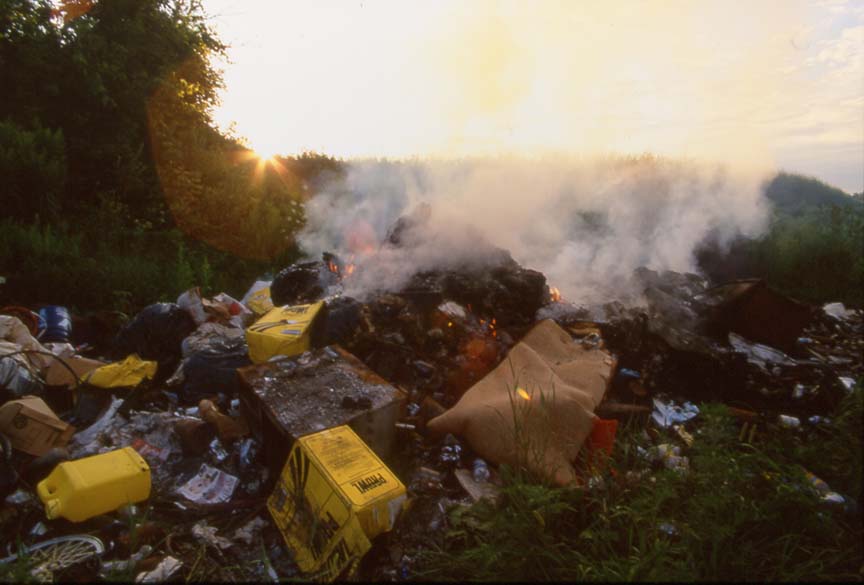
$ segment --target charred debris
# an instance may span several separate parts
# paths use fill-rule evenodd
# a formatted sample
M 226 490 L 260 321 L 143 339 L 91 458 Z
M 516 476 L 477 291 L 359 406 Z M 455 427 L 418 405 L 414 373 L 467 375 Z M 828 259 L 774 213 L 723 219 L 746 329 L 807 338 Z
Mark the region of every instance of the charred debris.
M 294 577 L 410 579 L 413 551 L 441 524 L 448 505 L 496 497 L 500 464 L 524 465 L 554 484 L 581 489 L 591 472 L 571 466 L 579 450 L 595 448 L 606 421 L 636 417 L 647 425 L 685 424 L 698 415 L 698 402 L 723 402 L 743 421 L 805 429 L 821 423 L 862 376 L 863 314 L 836 303 L 820 307 L 801 304 L 755 279 L 712 285 L 699 275 L 639 268 L 633 275 L 635 298 L 585 306 L 567 301 L 539 272 L 522 267 L 506 252 L 483 241 L 479 260 L 416 272 L 404 286 L 352 298 L 344 293 L 362 267 L 334 253 L 286 267 L 271 280 L 256 282 L 241 302 L 223 293 L 207 300 L 195 289 L 142 310 L 107 343 L 61 307 L 6 307 L 0 310 L 0 438 L 2 442 L 2 562 L 8 567 L 27 556 L 31 576 L 165 581 L 195 574 L 203 561 L 217 566 L 210 579 L 276 580 Z M 381 246 L 409 251 L 422 213 L 399 219 Z M 543 451 L 534 464 L 517 451 L 521 442 Z M 516 422 L 509 426 L 486 418 L 486 412 L 509 416 Z M 333 493 L 346 505 L 330 509 Z

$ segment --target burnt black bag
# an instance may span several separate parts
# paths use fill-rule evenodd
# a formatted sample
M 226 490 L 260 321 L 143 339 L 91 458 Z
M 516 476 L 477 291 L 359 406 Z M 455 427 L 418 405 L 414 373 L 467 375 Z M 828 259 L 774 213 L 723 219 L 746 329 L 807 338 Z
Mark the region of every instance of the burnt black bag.
M 116 338 L 112 358 L 119 360 L 135 352 L 144 360 L 154 360 L 158 362 L 157 381 L 164 380 L 173 372 L 181 358 L 181 343 L 197 326 L 190 315 L 174 303 L 156 303 L 146 307 L 129 323 L 121 329 Z
M 231 398 L 237 394 L 239 381 L 236 370 L 252 364 L 246 351 L 229 350 L 229 351 L 210 348 L 193 353 L 184 361 L 183 370 L 185 379 L 181 394 L 181 398 L 184 403 L 196 403 L 203 398 L 209 398 L 221 393 Z

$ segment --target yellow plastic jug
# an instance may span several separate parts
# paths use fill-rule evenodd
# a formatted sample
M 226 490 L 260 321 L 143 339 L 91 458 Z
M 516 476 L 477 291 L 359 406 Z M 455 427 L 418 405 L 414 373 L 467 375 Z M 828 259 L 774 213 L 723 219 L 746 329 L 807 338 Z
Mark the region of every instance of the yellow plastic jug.
M 37 493 L 44 505 L 48 519 L 62 517 L 73 522 L 79 522 L 115 510 L 123 505 L 143 501 L 149 497 L 151 486 L 151 471 L 145 460 L 131 446 L 78 460 L 60 463 L 47 477 L 37 485 Z

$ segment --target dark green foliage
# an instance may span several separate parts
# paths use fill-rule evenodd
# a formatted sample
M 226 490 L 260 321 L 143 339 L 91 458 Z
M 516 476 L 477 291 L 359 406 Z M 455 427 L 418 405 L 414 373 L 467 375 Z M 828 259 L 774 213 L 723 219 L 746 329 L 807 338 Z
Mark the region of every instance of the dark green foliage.
M 814 178 L 800 175 L 781 172 L 768 183 L 765 188 L 765 195 L 773 204 L 776 210 L 785 214 L 792 214 L 805 213 L 817 207 L 826 206 L 838 206 L 845 208 L 861 210 L 864 206 L 858 200 L 839 189 L 830 186 Z
M 0 189 L 0 198 L 3 202 L 4 216 L 27 219 L 36 216 L 56 220 L 60 200 L 64 193 L 66 178 L 65 148 L 62 131 L 36 127 L 31 130 L 24 129 L 10 120 L 0 121 L 0 175 L 2 182 Z
M 329 157 L 309 154 L 265 164 L 236 139 L 216 129 L 211 116 L 222 85 L 221 74 L 210 61 L 226 49 L 210 29 L 199 0 L 0 0 L 0 152 L 0 198 L 4 206 L 0 274 L 8 279 L 0 295 L 26 305 L 50 301 L 84 309 L 141 307 L 157 300 L 169 300 L 190 286 L 201 285 L 211 294 L 222 290 L 238 295 L 274 262 L 275 268 L 298 255 L 294 234 L 304 223 L 303 204 L 318 182 L 341 172 L 341 163 Z
M 0 224 L 0 272 L 7 280 L 0 293 L 0 303 L 31 305 L 38 303 L 62 304 L 77 310 L 112 309 L 132 313 L 153 302 L 174 301 L 179 294 L 192 286 L 201 286 L 204 293 L 209 295 L 224 291 L 239 299 L 256 278 L 270 269 L 269 263 L 240 259 L 191 240 L 179 231 L 127 230 L 117 232 L 106 226 L 98 239 L 84 237 L 78 229 L 72 229 L 69 225 L 21 224 L 5 219 Z
M 814 209 L 795 216 L 780 216 L 775 219 L 767 236 L 758 243 L 755 249 L 763 264 L 768 281 L 783 290 L 802 299 L 816 302 L 841 301 L 854 306 L 864 306 L 864 209 L 842 208 L 835 206 Z
M 775 204 L 769 230 L 759 239 L 740 238 L 723 250 L 709 243 L 696 253 L 701 267 L 716 282 L 752 277 L 765 278 L 770 285 L 801 300 L 817 303 L 840 301 L 852 306 L 864 306 L 864 204 L 840 191 L 811 178 L 795 175 L 781 174 L 768 184 L 766 194 Z
M 605 473 L 603 487 L 591 490 L 559 489 L 528 482 L 519 474 L 506 475 L 502 502 L 497 507 L 484 502 L 471 508 L 455 508 L 450 512 L 450 530 L 440 538 L 438 548 L 423 555 L 419 577 L 440 580 L 505 580 L 511 582 L 542 580 L 643 581 L 745 581 L 860 580 L 864 556 L 861 517 L 820 500 L 804 478 L 804 467 L 818 475 L 836 490 L 861 501 L 861 450 L 862 390 L 860 386 L 839 406 L 832 424 L 804 438 L 796 432 L 773 427 L 752 445 L 738 442 L 738 427 L 722 405 L 702 405 L 693 447 L 685 452 L 690 458 L 689 474 L 649 467 L 636 449 L 649 446 L 638 424 L 619 431 L 613 459 L 615 474 Z M 628 479 L 627 472 L 644 473 L 640 480 Z M 677 442 L 669 435 L 663 441 Z

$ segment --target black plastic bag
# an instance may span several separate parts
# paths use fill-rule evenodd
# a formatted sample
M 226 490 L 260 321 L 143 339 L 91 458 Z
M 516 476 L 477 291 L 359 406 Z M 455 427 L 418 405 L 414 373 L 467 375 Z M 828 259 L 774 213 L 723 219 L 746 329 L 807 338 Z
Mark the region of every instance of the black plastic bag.
M 184 382 L 181 393 L 181 400 L 185 403 L 196 403 L 202 399 L 221 394 L 231 397 L 237 394 L 239 381 L 236 370 L 252 364 L 246 352 L 227 352 L 210 349 L 194 353 L 183 362 Z
M 117 334 L 114 355 L 114 359 L 122 359 L 135 352 L 143 359 L 157 361 L 159 366 L 156 379 L 160 380 L 166 378 L 176 367 L 180 360 L 182 342 L 197 326 L 190 315 L 174 303 L 156 303 L 145 308 Z

